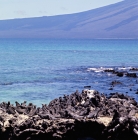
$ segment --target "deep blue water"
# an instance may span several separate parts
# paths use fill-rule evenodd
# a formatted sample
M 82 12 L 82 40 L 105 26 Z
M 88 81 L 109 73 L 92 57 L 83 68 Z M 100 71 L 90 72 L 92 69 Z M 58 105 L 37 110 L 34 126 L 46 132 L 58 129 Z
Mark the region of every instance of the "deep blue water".
M 119 68 L 126 67 L 126 69 L 129 67 L 138 67 L 138 40 L 58 40 L 36 39 L 0 39 L 0 102 L 7 101 L 11 101 L 13 104 L 16 100 L 22 103 L 25 99 L 28 103 L 31 102 L 41 107 L 41 103 L 47 103 L 51 100 L 65 94 L 69 94 L 77 90 L 82 91 L 84 86 L 88 85 L 92 86 L 92 89 L 95 89 L 108 95 L 111 91 L 108 90 L 112 81 L 115 80 L 121 81 L 124 85 L 120 87 L 118 86 L 113 90 L 123 93 L 129 92 L 127 93 L 132 96 L 138 100 L 138 95 L 134 94 L 138 88 L 137 78 L 125 78 L 127 77 L 120 78 L 114 75 L 101 72 L 105 68 Z M 128 90 L 131 88 L 133 89 L 132 91 Z

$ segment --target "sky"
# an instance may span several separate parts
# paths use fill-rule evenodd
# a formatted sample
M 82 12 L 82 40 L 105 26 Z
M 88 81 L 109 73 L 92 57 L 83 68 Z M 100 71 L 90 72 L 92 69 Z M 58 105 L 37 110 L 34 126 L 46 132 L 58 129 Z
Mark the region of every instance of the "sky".
M 55 15 L 67 14 L 80 12 L 89 10 L 108 5 L 122 1 L 124 0 L 0 0 L 0 20 L 7 19 L 23 18 L 32 17 L 50 16 Z

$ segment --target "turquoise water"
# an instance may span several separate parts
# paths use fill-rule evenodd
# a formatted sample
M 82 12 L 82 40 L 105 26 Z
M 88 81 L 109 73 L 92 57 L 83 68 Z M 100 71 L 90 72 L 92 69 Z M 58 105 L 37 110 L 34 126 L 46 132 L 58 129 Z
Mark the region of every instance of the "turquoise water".
M 105 88 L 108 84 L 108 82 L 118 78 L 113 76 L 101 75 L 101 72 L 90 71 L 89 68 L 94 68 L 98 69 L 101 67 L 105 68 L 112 67 L 112 68 L 119 67 L 129 67 L 138 66 L 138 40 L 58 40 L 36 39 L 0 39 L 0 102 L 10 100 L 13 104 L 16 100 L 22 103 L 25 99 L 28 102 L 32 102 L 39 106 L 43 103 L 47 103 L 51 100 L 60 96 L 64 94 L 69 94 L 77 90 L 81 91 L 85 85 L 91 85 L 95 89 L 105 93 L 110 92 Z M 117 91 L 126 92 L 127 88 L 119 89 L 118 87 Z M 137 99 L 137 96 L 133 92 L 129 94 Z M 138 89 L 137 83 L 134 88 Z M 123 80 L 128 80 L 124 78 Z

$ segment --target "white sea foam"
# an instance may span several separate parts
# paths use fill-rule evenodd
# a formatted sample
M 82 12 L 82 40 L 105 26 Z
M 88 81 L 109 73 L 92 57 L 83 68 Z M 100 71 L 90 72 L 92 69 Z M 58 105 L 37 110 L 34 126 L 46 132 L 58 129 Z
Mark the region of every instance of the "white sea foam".
M 133 67 L 122 67 L 118 68 L 118 70 L 128 70 L 132 68 Z
M 96 68 L 88 68 L 87 71 L 96 71 L 98 69 Z
M 109 70 L 113 70 L 113 68 L 107 68 L 102 67 L 98 68 L 88 68 L 87 71 L 93 71 L 99 73 L 97 72 L 102 72 L 107 69 Z

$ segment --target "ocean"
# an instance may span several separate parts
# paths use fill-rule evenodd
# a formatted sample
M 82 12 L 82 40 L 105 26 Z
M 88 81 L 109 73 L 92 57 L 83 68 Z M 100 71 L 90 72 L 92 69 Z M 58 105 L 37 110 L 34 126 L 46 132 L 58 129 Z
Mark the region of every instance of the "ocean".
M 138 94 L 135 93 L 138 91 L 138 78 L 129 78 L 125 76 L 119 77 L 111 73 L 105 73 L 104 70 L 109 68 L 116 69 L 124 71 L 129 71 L 133 67 L 138 67 L 138 40 L 124 40 L 126 39 L 106 40 L 99 39 L 91 40 L 65 40 L 57 39 L 59 40 L 41 39 L 0 39 L 0 102 L 5 102 L 9 101 L 14 104 L 16 100 L 20 103 L 27 100 L 27 103 L 33 103 L 38 106 L 41 106 L 41 104 L 48 104 L 52 99 L 57 98 L 66 94 L 70 94 L 78 90 L 80 93 L 84 88 L 84 86 L 91 86 L 91 89 L 97 90 L 102 93 L 108 94 L 115 92 L 123 93 L 133 97 L 138 101 Z M 118 81 L 122 83 L 115 86 L 113 90 L 109 90 L 111 86 L 111 81 Z M 136 71 L 136 72 L 138 76 L 138 71 Z

